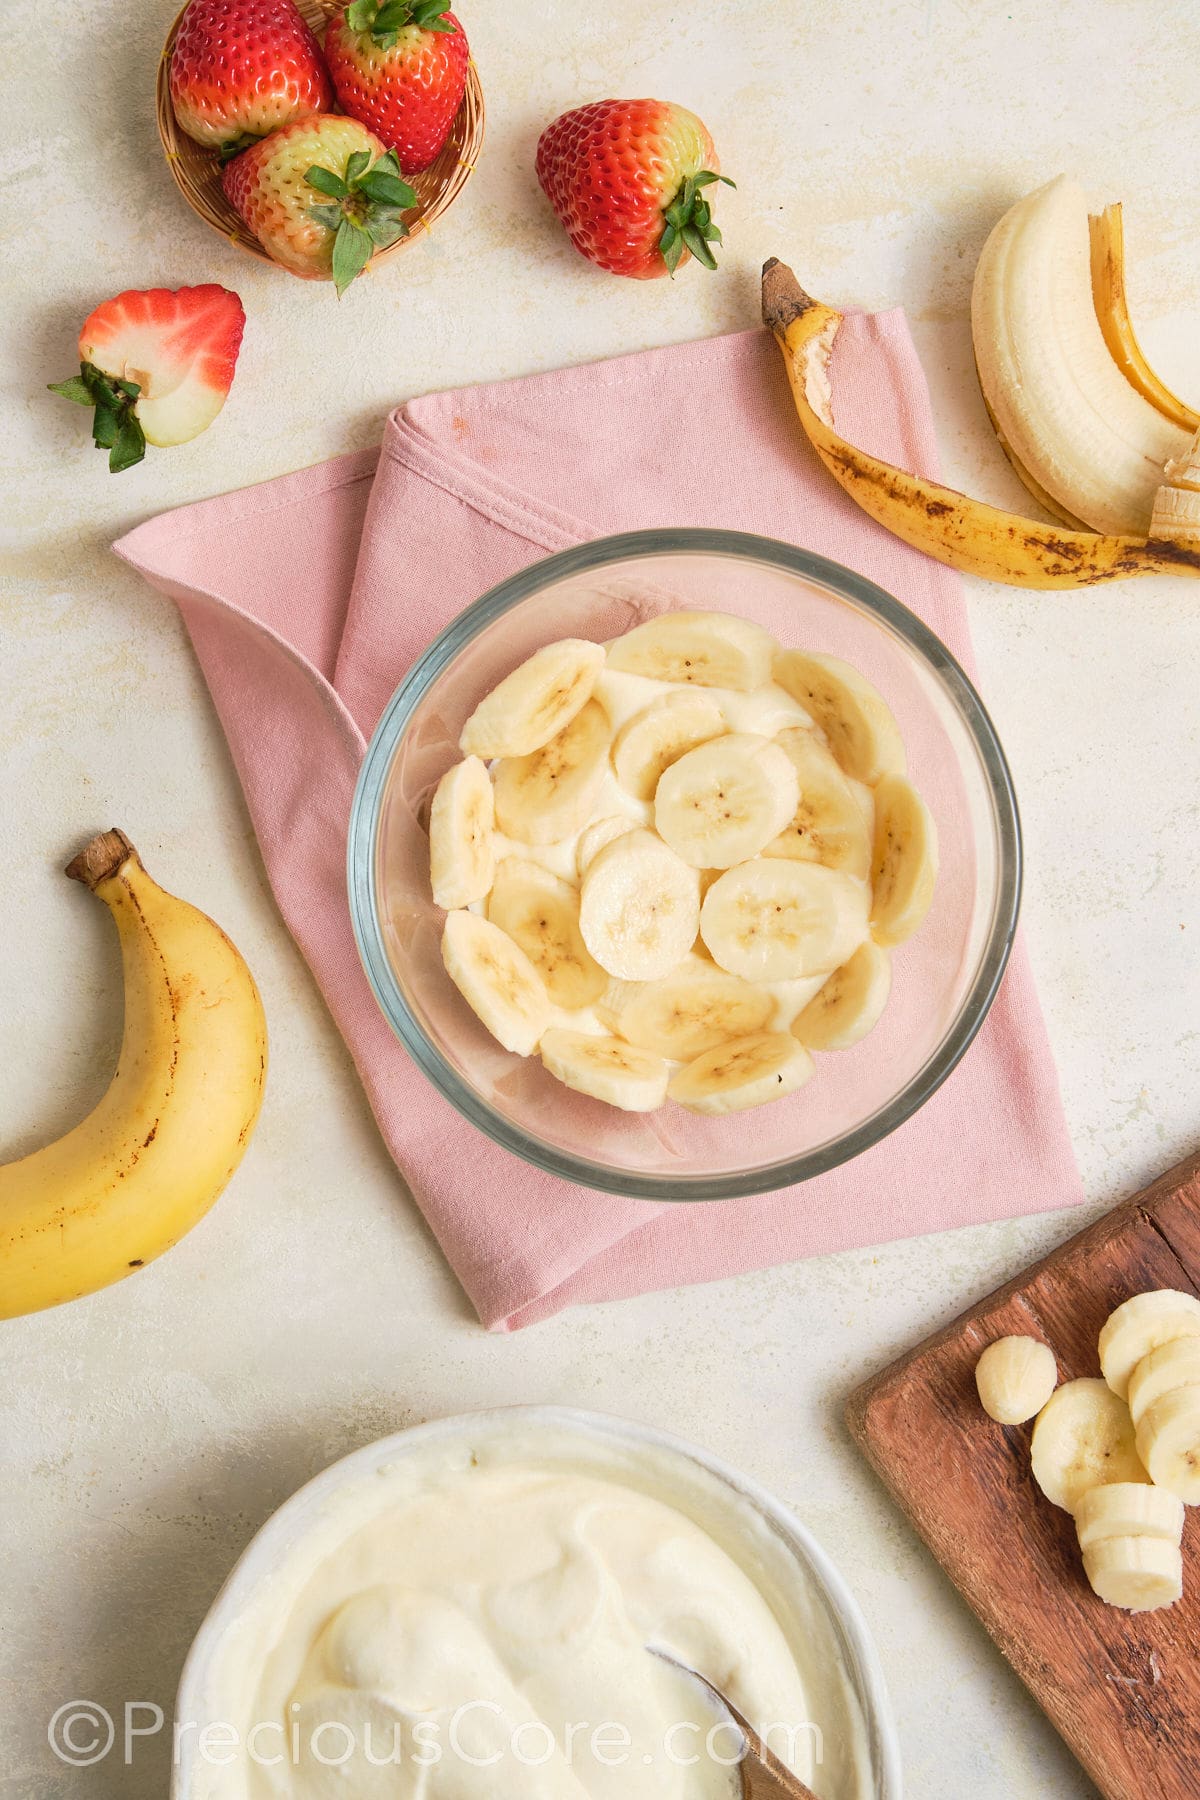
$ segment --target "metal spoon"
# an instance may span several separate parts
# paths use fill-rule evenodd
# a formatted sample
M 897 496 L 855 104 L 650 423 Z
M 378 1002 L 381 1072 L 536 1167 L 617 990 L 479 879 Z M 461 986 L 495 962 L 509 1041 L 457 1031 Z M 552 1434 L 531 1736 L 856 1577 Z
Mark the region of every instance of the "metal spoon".
M 749 1723 L 726 1697 L 696 1670 L 662 1650 L 649 1646 L 650 1652 L 699 1683 L 722 1709 L 727 1712 L 742 1733 L 746 1750 L 739 1766 L 742 1800 L 818 1800 L 818 1796 L 780 1761 Z

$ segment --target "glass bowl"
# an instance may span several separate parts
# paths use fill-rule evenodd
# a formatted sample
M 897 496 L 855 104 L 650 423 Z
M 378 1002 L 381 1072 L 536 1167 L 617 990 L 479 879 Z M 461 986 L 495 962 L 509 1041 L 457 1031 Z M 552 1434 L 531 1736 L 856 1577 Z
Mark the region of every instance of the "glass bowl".
M 393 1030 L 438 1091 L 479 1130 L 532 1165 L 592 1188 L 660 1202 L 727 1199 L 775 1189 L 827 1172 L 883 1139 L 917 1110 L 949 1075 L 982 1025 L 1006 965 L 1018 914 L 1021 865 L 1019 820 L 1010 775 L 992 724 L 967 676 L 937 637 L 896 599 L 862 577 L 818 555 L 753 535 L 699 528 L 647 531 L 606 538 L 551 556 L 500 584 L 457 617 L 410 670 L 386 708 L 366 753 L 352 809 L 348 847 L 349 905 L 360 954 L 375 996 Z M 431 790 L 459 755 L 458 734 L 479 699 L 539 646 L 570 635 L 606 642 L 648 617 L 683 606 L 736 613 L 767 627 L 783 645 L 840 655 L 873 682 L 891 706 L 905 741 L 910 775 L 936 817 L 941 866 L 932 909 L 919 933 L 894 953 L 892 993 L 879 1025 L 852 1050 L 819 1055 L 814 1078 L 795 1094 L 752 1111 L 705 1118 L 671 1104 L 651 1114 L 627 1114 L 566 1089 L 532 1059 L 508 1054 L 489 1035 L 446 976 L 439 953 L 443 914 L 431 901 L 426 821 Z

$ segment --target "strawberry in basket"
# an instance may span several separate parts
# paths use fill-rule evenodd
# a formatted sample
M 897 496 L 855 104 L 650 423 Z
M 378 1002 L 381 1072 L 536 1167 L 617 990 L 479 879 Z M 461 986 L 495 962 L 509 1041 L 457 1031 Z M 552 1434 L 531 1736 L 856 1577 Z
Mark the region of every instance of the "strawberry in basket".
M 291 0 L 190 0 L 176 32 L 169 73 L 171 99 L 178 126 L 196 141 L 227 156 L 293 120 L 332 109 L 334 92 L 316 39 Z
M 442 0 L 355 0 L 331 20 L 325 36 L 325 55 L 341 107 L 396 151 L 403 172 L 418 173 L 432 165 L 447 141 L 465 91 L 470 51 L 462 26 Z

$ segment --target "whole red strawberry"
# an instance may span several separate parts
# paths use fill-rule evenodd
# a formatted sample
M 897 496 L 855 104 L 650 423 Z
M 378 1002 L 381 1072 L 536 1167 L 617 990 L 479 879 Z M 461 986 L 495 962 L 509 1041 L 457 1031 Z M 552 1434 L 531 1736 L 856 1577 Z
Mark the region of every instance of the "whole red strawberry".
M 142 460 L 146 445 L 171 446 L 186 442 L 204 430 L 221 410 L 232 382 L 246 317 L 238 295 L 215 284 L 177 289 L 128 290 L 96 307 L 86 320 L 79 335 L 80 375 L 52 386 L 50 390 L 93 409 L 93 436 L 96 446 L 108 449 L 110 471 L 119 472 Z
M 340 104 L 346 112 L 368 126 L 397 155 L 404 173 L 417 173 L 431 166 L 445 145 L 461 103 L 467 79 L 470 47 L 461 25 L 442 0 L 356 0 L 332 20 L 325 36 L 325 55 Z
M 722 241 L 703 190 L 719 180 L 732 187 L 733 183 L 721 175 L 713 141 L 700 119 L 685 108 L 654 100 L 606 100 L 566 112 L 547 127 L 539 140 L 536 165 L 539 182 L 576 248 L 588 259 L 610 272 L 645 280 L 672 273 L 692 255 L 709 269 L 717 267 L 711 245 Z
M 375 250 L 387 248 L 408 233 L 403 213 L 417 202 L 413 190 L 400 179 L 396 157 L 358 121 L 342 115 L 325 114 L 297 120 L 239 154 L 223 168 L 221 184 L 231 204 L 273 259 L 302 278 L 334 280 L 339 297 L 368 263 Z
M 296 119 L 333 108 L 333 91 L 316 39 L 291 0 L 190 0 L 182 17 L 172 52 L 169 81 L 173 109 L 180 128 L 202 145 L 230 152 Z

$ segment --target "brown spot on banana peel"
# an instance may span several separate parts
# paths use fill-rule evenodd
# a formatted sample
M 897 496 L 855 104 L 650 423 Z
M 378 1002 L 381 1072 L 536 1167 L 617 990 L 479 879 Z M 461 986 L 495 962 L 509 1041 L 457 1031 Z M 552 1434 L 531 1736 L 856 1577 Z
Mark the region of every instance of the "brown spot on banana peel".
M 1073 588 L 1148 574 L 1200 575 L 1200 553 L 1190 545 L 1081 531 L 1055 531 L 884 462 L 848 443 L 833 426 L 825 369 L 842 315 L 807 295 L 786 265 L 773 258 L 763 269 L 763 318 L 780 343 L 799 419 L 818 456 L 850 497 L 883 527 L 918 550 L 955 568 L 1008 584 L 1036 589 Z

